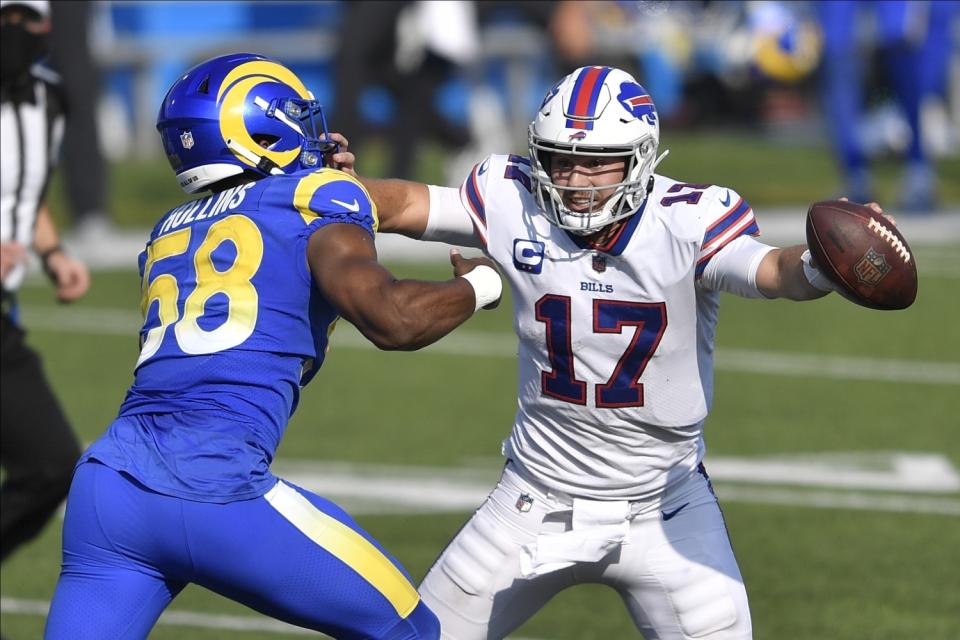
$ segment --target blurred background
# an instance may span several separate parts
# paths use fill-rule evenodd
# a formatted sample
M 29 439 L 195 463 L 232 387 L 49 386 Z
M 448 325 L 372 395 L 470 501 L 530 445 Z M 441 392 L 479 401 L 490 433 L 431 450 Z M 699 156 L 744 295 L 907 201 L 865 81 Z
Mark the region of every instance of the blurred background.
M 920 275 L 918 300 L 908 311 L 881 313 L 857 307 L 835 295 L 803 305 L 725 297 L 716 358 L 716 399 L 706 436 L 710 469 L 746 582 L 758 638 L 854 640 L 956 640 L 960 579 L 955 560 L 960 518 L 960 395 L 960 287 L 960 7 L 957 1 L 699 2 L 53 2 L 52 56 L 72 100 L 62 163 L 49 193 L 68 248 L 95 268 L 90 294 L 69 310 L 56 304 L 39 268 L 21 291 L 23 322 L 82 441 L 91 442 L 116 414 L 136 362 L 140 288 L 135 261 L 155 220 L 185 198 L 163 156 L 154 124 L 161 97 L 178 74 L 203 59 L 235 50 L 271 55 L 293 68 L 326 106 L 329 126 L 350 138 L 360 173 L 456 185 L 486 153 L 526 153 L 526 128 L 546 91 L 561 77 L 584 63 L 626 67 L 651 92 L 661 117 L 661 149 L 672 150 L 658 171 L 675 179 L 729 185 L 753 204 L 764 241 L 779 245 L 803 241 L 804 216 L 810 202 L 842 195 L 876 199 L 895 214 L 914 251 Z M 516 405 L 516 343 L 507 299 L 496 312 L 478 314 L 452 335 L 420 353 L 378 353 L 348 326 L 338 326 L 324 367 L 304 396 L 277 457 L 276 472 L 343 505 L 419 578 L 495 482 Z M 55 519 L 35 541 L 2 566 L 2 633 L 11 639 L 39 637 L 59 566 L 60 519 Z M 614 592 L 590 585 L 563 593 L 516 634 L 516 640 L 603 640 L 638 637 Z M 286 638 L 302 633 L 192 586 L 173 602 L 151 639 Z M 400 277 L 448 278 L 445 246 L 380 236 L 381 256 Z
M 359 157 L 359 172 L 456 185 L 486 153 L 526 152 L 526 128 L 546 90 L 560 77 L 583 64 L 613 64 L 629 69 L 652 94 L 661 117 L 662 146 L 673 153 L 660 170 L 671 177 L 731 185 L 762 213 L 768 207 L 804 208 L 809 202 L 845 194 L 855 200 L 877 199 L 891 210 L 923 215 L 956 210 L 960 199 L 960 5 L 956 0 L 932 2 L 833 2 L 113 2 L 54 2 L 53 63 L 65 76 L 73 110 L 60 178 L 66 189 L 53 189 L 56 216 L 74 232 L 69 238 L 84 257 L 121 261 L 131 252 L 109 249 L 128 237 L 113 232 L 150 225 L 161 208 L 180 200 L 165 171 L 154 125 L 159 102 L 179 72 L 209 57 L 232 51 L 252 51 L 276 57 L 295 70 L 326 106 L 330 128 L 346 133 Z

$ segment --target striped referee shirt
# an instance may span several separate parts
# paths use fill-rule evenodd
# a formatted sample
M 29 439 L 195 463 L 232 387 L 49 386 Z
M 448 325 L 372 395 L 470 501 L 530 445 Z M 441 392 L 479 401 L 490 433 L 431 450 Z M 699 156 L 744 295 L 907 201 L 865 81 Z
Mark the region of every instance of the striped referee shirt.
M 5 93 L 0 102 L 0 240 L 19 242 L 28 248 L 32 246 L 38 210 L 42 202 L 51 173 L 57 159 L 63 132 L 64 114 L 58 75 L 44 66 L 35 64 L 30 72 L 33 83 L 32 100 L 23 96 L 13 97 Z M 11 271 L 2 283 L 5 292 L 15 292 L 22 282 L 25 272 L 25 264 L 20 264 Z

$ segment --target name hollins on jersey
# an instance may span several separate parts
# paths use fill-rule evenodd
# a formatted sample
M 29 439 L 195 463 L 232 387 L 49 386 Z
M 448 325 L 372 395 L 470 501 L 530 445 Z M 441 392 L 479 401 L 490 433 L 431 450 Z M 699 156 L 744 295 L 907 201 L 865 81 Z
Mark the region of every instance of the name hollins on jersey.
M 250 182 L 186 203 L 176 208 L 169 213 L 161 229 L 157 235 L 162 235 L 185 224 L 196 221 L 217 216 L 226 211 L 234 209 L 242 203 L 247 190 L 253 187 L 254 183 Z

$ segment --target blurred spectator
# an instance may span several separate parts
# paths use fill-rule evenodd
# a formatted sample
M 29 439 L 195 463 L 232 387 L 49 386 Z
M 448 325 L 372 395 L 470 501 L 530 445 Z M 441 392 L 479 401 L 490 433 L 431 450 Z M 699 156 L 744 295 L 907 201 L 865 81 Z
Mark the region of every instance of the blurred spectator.
M 825 50 L 822 71 L 822 90 L 825 112 L 844 179 L 844 193 L 854 201 L 865 202 L 874 200 L 874 188 L 866 151 L 865 128 L 861 125 L 864 117 L 864 87 L 867 77 L 865 70 L 867 54 L 877 54 L 886 77 L 909 128 L 909 141 L 906 152 L 906 162 L 899 195 L 901 209 L 913 212 L 928 212 L 934 208 L 936 196 L 935 173 L 930 159 L 924 148 L 920 117 L 921 105 L 926 95 L 944 83 L 943 77 L 933 77 L 946 72 L 946 61 L 950 54 L 949 15 L 953 9 L 952 2 L 912 2 L 901 0 L 859 2 L 852 0 L 830 0 L 817 3 Z M 861 21 L 871 17 L 874 22 L 867 50 L 862 47 Z
M 25 334 L 18 321 L 16 294 L 24 276 L 27 247 L 35 249 L 62 302 L 70 302 L 84 295 L 90 280 L 85 265 L 67 255 L 60 246 L 58 236 L 43 199 L 63 125 L 62 106 L 56 74 L 37 63 L 46 51 L 46 36 L 51 26 L 48 1 L 1 1 L 0 6 L 2 64 L 0 121 L 2 150 L 0 214 L 0 280 L 2 284 L 2 318 L 0 327 L 0 359 L 3 373 L 0 379 L 0 457 L 5 475 L 0 492 L 0 557 L 4 560 L 18 547 L 38 534 L 67 494 L 74 466 L 81 449 L 44 375 L 39 356 L 25 343 Z
M 545 26 L 550 35 L 559 73 L 584 64 L 604 64 L 637 71 L 638 78 L 658 101 L 658 115 L 677 124 L 710 124 L 738 122 L 752 126 L 764 115 L 766 98 L 772 88 L 795 96 L 816 67 L 820 52 L 819 32 L 813 20 L 807 19 L 804 4 L 784 2 L 637 2 L 624 0 L 588 3 L 568 1 L 540 5 L 550 10 Z
M 411 178 L 416 168 L 417 152 L 426 141 L 436 140 L 449 150 L 460 149 L 469 142 L 469 135 L 464 125 L 453 122 L 438 111 L 435 99 L 439 86 L 479 58 L 479 48 L 475 8 L 473 2 L 346 2 L 336 63 L 336 86 L 335 115 L 339 129 L 345 132 L 356 146 L 361 146 L 377 124 L 364 117 L 361 103 L 373 86 L 385 89 L 393 100 L 394 114 L 379 125 L 388 138 L 388 160 L 386 174 Z
M 97 117 L 97 109 L 101 93 L 101 77 L 100 70 L 93 58 L 89 42 L 92 2 L 77 0 L 50 2 L 54 28 L 50 36 L 50 63 L 60 75 L 67 106 L 67 125 L 64 135 L 63 170 L 66 198 L 73 224 L 73 238 L 86 249 L 86 245 L 109 244 L 113 226 L 107 214 L 106 184 L 107 170 L 99 139 Z

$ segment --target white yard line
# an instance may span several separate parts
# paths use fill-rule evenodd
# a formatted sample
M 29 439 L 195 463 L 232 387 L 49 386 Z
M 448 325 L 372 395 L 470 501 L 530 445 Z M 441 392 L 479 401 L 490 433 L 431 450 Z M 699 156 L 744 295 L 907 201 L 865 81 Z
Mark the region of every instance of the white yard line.
M 897 216 L 898 227 L 915 250 L 924 250 L 930 245 L 936 247 L 960 243 L 960 211 L 953 209 L 926 216 L 901 215 L 895 210 L 888 211 Z M 126 230 L 112 244 L 100 246 L 75 245 L 69 237 L 63 239 L 69 251 L 85 260 L 92 269 L 133 268 L 137 263 L 137 256 L 143 249 L 150 232 L 146 227 L 138 230 Z M 805 222 L 806 206 L 787 206 L 783 207 L 765 207 L 755 213 L 762 233 L 761 240 L 770 244 L 781 246 L 803 242 L 805 238 Z M 394 262 L 448 264 L 448 253 L 450 246 L 444 243 L 418 241 L 396 234 L 378 234 L 376 241 L 378 254 L 383 261 Z M 932 275 L 924 267 L 925 263 L 922 257 L 919 261 L 921 274 Z M 465 255 L 479 255 L 478 249 L 464 249 Z
M 717 483 L 717 491 L 721 504 L 732 503 L 750 503 L 777 506 L 793 506 L 848 510 L 860 510 L 952 516 L 960 516 L 960 499 L 891 495 L 879 495 L 860 492 L 798 491 L 779 489 L 733 486 L 726 483 Z
M 946 457 L 938 454 L 893 453 L 828 454 L 758 458 L 709 457 L 707 463 L 722 503 L 747 503 L 786 506 L 960 516 L 960 501 L 957 497 L 960 476 Z M 316 460 L 277 460 L 275 471 L 287 480 L 335 501 L 355 514 L 468 512 L 480 504 L 492 487 L 498 471 L 493 461 L 487 469 L 416 467 L 348 463 Z M 256 615 L 216 614 L 170 609 L 159 618 L 159 625 L 214 629 L 238 632 L 325 636 L 289 624 Z M 46 616 L 49 601 L 2 597 L 0 607 L 4 614 Z M 879 491 L 946 493 L 947 497 L 920 495 L 884 494 Z M 515 637 L 511 640 L 536 640 Z M 810 484 L 820 488 L 811 491 Z
M 290 635 L 299 635 L 323 638 L 329 638 L 329 636 L 262 616 L 248 616 L 204 613 L 191 611 L 167 610 L 161 616 L 158 625 L 228 630 L 239 632 L 269 632 Z M 46 616 L 50 605 L 49 601 L 3 597 L 0 601 L 0 610 L 6 614 Z
M 708 456 L 705 462 L 722 502 L 746 502 L 779 505 L 860 509 L 904 513 L 910 512 L 960 516 L 960 474 L 944 455 L 932 453 L 879 452 L 875 453 L 816 454 L 749 458 Z M 499 465 L 492 461 L 488 469 L 422 467 L 279 459 L 273 466 L 275 473 L 288 481 L 333 500 L 354 514 L 470 512 L 484 500 L 496 481 Z
M 267 632 L 285 635 L 308 636 L 319 638 L 330 638 L 330 636 L 262 616 L 252 615 L 237 615 L 204 613 L 200 612 L 169 609 L 163 613 L 158 621 L 158 625 L 212 629 L 240 632 L 260 633 Z M 0 600 L 0 611 L 6 614 L 14 614 L 46 617 L 50 605 L 50 601 L 3 597 Z M 538 640 L 534 638 L 511 636 L 509 640 Z
M 715 369 L 752 373 L 852 380 L 926 384 L 960 385 L 960 363 L 869 358 L 728 348 L 717 348 L 715 360 Z M 117 335 L 133 341 L 141 322 L 139 314 L 126 310 L 106 308 L 89 309 L 80 307 L 69 309 L 52 306 L 31 306 L 22 307 L 24 324 L 31 330 L 92 335 Z M 424 350 L 434 354 L 465 356 L 513 358 L 517 355 L 517 338 L 511 334 L 458 330 Z M 331 341 L 332 349 L 375 348 L 351 326 L 340 322 Z

